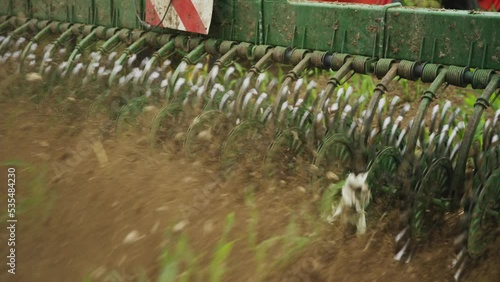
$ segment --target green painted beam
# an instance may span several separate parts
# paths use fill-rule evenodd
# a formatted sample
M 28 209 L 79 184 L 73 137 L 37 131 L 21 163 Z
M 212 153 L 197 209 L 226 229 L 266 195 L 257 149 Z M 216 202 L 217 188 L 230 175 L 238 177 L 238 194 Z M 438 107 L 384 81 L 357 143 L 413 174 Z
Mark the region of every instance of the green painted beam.
M 290 2 L 286 0 L 215 0 L 214 13 L 209 37 L 254 43 L 354 54 L 377 58 L 393 58 L 399 60 L 405 60 L 500 70 L 500 13 L 484 12 L 452 11 L 411 8 L 403 8 L 397 4 L 382 6 L 335 4 L 312 2 Z M 31 16 L 43 20 L 54 20 L 103 25 L 109 27 L 140 28 L 139 16 L 142 20 L 144 14 L 145 0 L 113 0 L 0 0 L 0 15 Z
M 210 36 L 224 39 L 257 43 L 353 54 L 381 58 L 393 58 L 399 60 L 406 60 L 500 70 L 500 13 L 459 11 L 429 9 L 405 8 L 395 5 L 380 6 L 292 2 L 284 0 L 219 0 L 216 5 Z

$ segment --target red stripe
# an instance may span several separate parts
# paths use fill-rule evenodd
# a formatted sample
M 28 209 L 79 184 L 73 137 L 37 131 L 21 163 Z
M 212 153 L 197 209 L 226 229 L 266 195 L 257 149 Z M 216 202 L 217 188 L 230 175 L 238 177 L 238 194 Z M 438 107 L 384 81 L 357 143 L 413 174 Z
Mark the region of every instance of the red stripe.
M 145 18 L 147 23 L 153 26 L 163 26 L 161 25 L 160 24 L 160 20 L 161 20 L 157 13 L 151 0 L 146 0 L 146 13 Z
M 186 31 L 194 32 L 203 34 L 207 34 L 207 31 L 194 5 L 191 0 L 171 0 L 173 8 L 175 9 L 179 17 L 186 29 Z

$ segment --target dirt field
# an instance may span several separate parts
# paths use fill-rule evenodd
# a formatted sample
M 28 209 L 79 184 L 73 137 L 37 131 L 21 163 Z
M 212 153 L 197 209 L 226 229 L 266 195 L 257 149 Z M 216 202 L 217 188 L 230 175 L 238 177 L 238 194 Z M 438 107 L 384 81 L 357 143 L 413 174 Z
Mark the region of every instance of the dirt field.
M 173 281 L 213 281 L 248 281 L 451 281 L 450 263 L 453 257 L 453 240 L 457 230 L 457 219 L 449 215 L 449 226 L 422 247 L 411 263 L 398 263 L 393 258 L 394 236 L 397 231 L 397 214 L 385 202 L 377 201 L 368 212 L 368 233 L 362 237 L 348 236 L 340 225 L 329 225 L 319 215 L 320 196 L 310 191 L 306 174 L 281 174 L 271 178 L 264 178 L 254 164 L 243 163 L 228 177 L 219 171 L 208 143 L 206 152 L 193 159 L 185 159 L 180 142 L 171 139 L 161 148 L 150 149 L 147 138 L 147 123 L 151 119 L 147 114 L 132 127 L 117 134 L 115 126 L 106 115 L 97 114 L 87 117 L 90 101 L 84 97 L 73 98 L 64 104 L 58 103 L 56 94 L 40 101 L 32 97 L 33 92 L 15 92 L 11 85 L 27 83 L 20 78 L 3 74 L 0 78 L 3 87 L 0 98 L 0 151 L 2 190 L 0 197 L 2 221 L 0 225 L 1 258 L 0 281 L 52 282 L 81 281 Z M 5 186 L 8 167 L 16 167 L 17 224 L 16 229 L 16 275 L 6 273 L 7 239 L 5 213 L 6 205 Z M 500 281 L 500 243 L 498 238 L 496 244 L 468 275 L 465 281 Z

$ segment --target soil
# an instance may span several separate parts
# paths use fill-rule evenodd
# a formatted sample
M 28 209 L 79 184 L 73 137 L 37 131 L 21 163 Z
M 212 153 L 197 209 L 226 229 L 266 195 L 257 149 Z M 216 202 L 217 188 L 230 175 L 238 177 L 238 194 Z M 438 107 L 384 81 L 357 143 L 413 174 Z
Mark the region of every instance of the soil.
M 16 199 L 19 204 L 16 229 L 16 275 L 6 273 L 6 222 L 0 222 L 1 262 L 0 281 L 91 281 L 142 281 L 143 276 L 155 281 L 162 271 L 161 258 L 165 248 L 174 249 L 181 235 L 187 236 L 190 248 L 197 256 L 197 274 L 188 281 L 207 281 L 214 251 L 223 231 L 227 216 L 234 212 L 235 222 L 227 240 L 236 242 L 228 258 L 223 281 L 309 281 L 452 281 L 450 265 L 453 256 L 453 240 L 458 231 L 456 214 L 447 215 L 446 225 L 425 244 L 410 263 L 398 263 L 393 259 L 394 237 L 398 230 L 396 211 L 383 201 L 376 201 L 368 213 L 368 233 L 360 237 L 346 235 L 343 227 L 326 223 L 318 214 L 319 195 L 307 189 L 308 179 L 303 173 L 282 174 L 269 178 L 260 176 L 255 164 L 242 162 L 229 177 L 222 174 L 209 149 L 196 155 L 195 159 L 185 158 L 180 143 L 171 140 L 162 148 L 150 148 L 147 141 L 147 130 L 140 120 L 136 126 L 119 134 L 108 126 L 108 117 L 98 114 L 86 118 L 89 102 L 84 99 L 72 100 L 70 108 L 62 108 L 53 97 L 41 102 L 26 93 L 13 93 L 6 86 L 0 95 L 0 162 L 14 162 L 17 172 Z M 272 264 L 284 256 L 286 248 L 271 246 L 264 264 L 270 268 L 259 273 L 253 248 L 248 245 L 250 223 L 255 210 L 258 214 L 256 244 L 285 233 L 292 219 L 297 223 L 298 234 L 310 241 L 304 248 L 280 263 Z M 469 271 L 465 281 L 500 281 L 500 240 L 496 240 L 486 256 Z M 21 84 L 27 82 L 2 74 L 2 84 Z M 1 178 L 4 184 L 8 165 L 3 163 Z M 5 192 L 0 197 L 3 216 L 6 200 Z

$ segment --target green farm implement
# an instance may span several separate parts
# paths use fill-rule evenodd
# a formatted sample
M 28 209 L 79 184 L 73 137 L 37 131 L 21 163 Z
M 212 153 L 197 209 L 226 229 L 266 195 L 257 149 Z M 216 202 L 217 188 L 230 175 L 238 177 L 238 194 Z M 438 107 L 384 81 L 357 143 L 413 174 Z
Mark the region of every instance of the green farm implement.
M 118 128 L 125 126 L 130 119 L 153 101 L 161 105 L 150 126 L 149 141 L 153 148 L 166 139 L 181 140 L 188 158 L 210 147 L 224 171 L 229 172 L 243 160 L 261 164 L 269 175 L 288 170 L 294 173 L 293 163 L 300 159 L 310 163 L 311 189 L 327 188 L 332 170 L 339 174 L 368 172 L 368 182 L 373 196 L 390 195 L 400 202 L 400 229 L 396 238 L 395 259 L 409 262 L 436 228 L 444 228 L 442 219 L 446 213 L 460 213 L 462 230 L 455 241 L 457 252 L 453 265 L 455 279 L 460 279 L 469 262 L 482 256 L 498 235 L 500 217 L 500 110 L 491 111 L 500 90 L 500 13 L 406 8 L 397 3 L 382 6 L 341 4 L 278 0 L 131 0 L 85 1 L 63 0 L 0 0 L 0 63 L 48 85 L 64 84 L 72 91 L 91 86 L 99 90 L 90 113 L 110 105 L 115 109 Z M 448 85 L 477 90 L 473 109 L 458 109 L 450 102 L 439 98 Z M 426 85 L 416 109 L 392 91 L 398 80 L 418 81 Z M 365 93 L 354 93 L 353 89 L 343 85 L 359 75 L 370 75 L 378 78 L 377 85 Z M 190 120 L 187 130 L 179 133 L 180 120 Z M 327 80 L 318 77 L 322 72 L 332 74 Z M 280 80 L 274 77 L 287 69 Z

